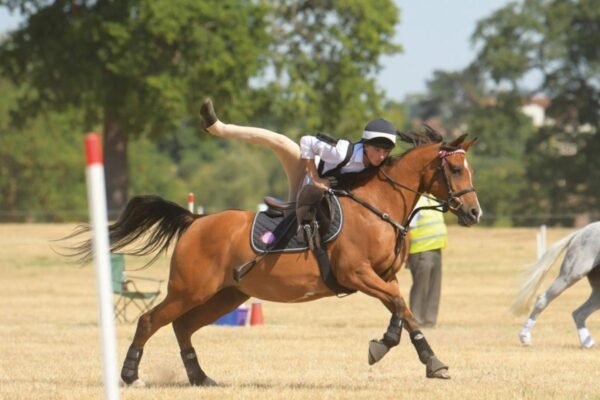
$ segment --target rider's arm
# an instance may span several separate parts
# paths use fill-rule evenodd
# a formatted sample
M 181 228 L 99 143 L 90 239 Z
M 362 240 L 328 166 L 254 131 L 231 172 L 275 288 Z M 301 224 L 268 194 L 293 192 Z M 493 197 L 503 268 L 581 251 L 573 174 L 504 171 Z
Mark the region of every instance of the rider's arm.
M 321 189 L 326 190 L 330 188 L 330 181 L 327 179 L 319 177 L 316 165 L 313 159 L 302 159 L 307 174 L 310 178 L 315 186 Z
M 330 163 L 337 164 L 343 160 L 348 147 L 347 142 L 342 144 L 334 145 L 324 142 L 313 136 L 303 136 L 300 141 L 300 145 L 301 157 L 303 161 L 304 168 L 307 174 L 316 186 L 322 189 L 326 189 L 330 188 L 330 181 L 319 176 L 314 158 L 318 155 L 322 161 Z
M 333 145 L 321 140 L 314 136 L 303 136 L 300 140 L 300 145 L 301 157 L 304 159 L 313 159 L 318 155 L 323 162 L 337 165 L 345 159 L 349 146 L 349 142 L 346 140 L 339 140 L 337 144 Z

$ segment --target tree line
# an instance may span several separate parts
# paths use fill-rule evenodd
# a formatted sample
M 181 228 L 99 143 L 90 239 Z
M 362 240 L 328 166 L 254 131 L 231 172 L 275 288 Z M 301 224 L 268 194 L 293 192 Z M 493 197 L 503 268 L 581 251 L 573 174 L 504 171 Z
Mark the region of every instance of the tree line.
M 595 218 L 598 208 L 598 136 L 599 67 L 600 9 L 598 0 L 561 1 L 527 0 L 505 6 L 478 23 L 472 38 L 479 51 L 473 63 L 461 71 L 436 71 L 428 82 L 427 91 L 392 103 L 375 83 L 381 57 L 402 51 L 401 44 L 394 42 L 394 30 L 401 22 L 401 12 L 391 0 L 326 2 L 279 0 L 246 1 L 220 0 L 49 2 L 0 0 L 0 5 L 25 16 L 24 24 L 0 39 L 0 197 L 0 220 L 80 221 L 86 218 L 83 134 L 93 130 L 103 132 L 108 198 L 111 215 L 115 217 L 132 194 L 153 193 L 184 204 L 187 192 L 195 192 L 209 213 L 227 208 L 255 209 L 264 194 L 283 196 L 287 185 L 276 158 L 263 149 L 206 136 L 199 127 L 198 107 L 205 97 L 211 96 L 223 121 L 271 128 L 294 138 L 324 130 L 338 137 L 357 139 L 366 121 L 378 115 L 391 120 L 400 129 L 421 129 L 413 122 L 436 120 L 449 137 L 463 131 L 479 138 L 470 158 L 476 171 L 475 183 L 485 214 L 484 223 L 500 225 L 572 224 L 574 215 L 583 211 Z M 524 100 L 536 94 L 547 96 L 551 105 L 546 111 L 549 123 L 537 128 L 520 110 Z M 540 87 L 523 88 L 523 77 L 535 70 L 540 77 Z M 528 220 L 532 213 L 542 218 Z

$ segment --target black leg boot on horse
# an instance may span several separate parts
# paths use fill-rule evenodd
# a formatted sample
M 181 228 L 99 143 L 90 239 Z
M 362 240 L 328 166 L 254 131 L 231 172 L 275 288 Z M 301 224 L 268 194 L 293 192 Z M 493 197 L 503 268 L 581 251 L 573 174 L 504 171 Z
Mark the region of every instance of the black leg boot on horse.
M 137 381 L 138 385 L 142 386 L 145 384 L 139 378 L 138 373 L 138 369 L 141 359 L 143 352 L 143 348 L 139 348 L 133 344 L 129 347 L 121 372 L 121 377 L 125 384 L 130 385 Z
M 426 377 L 431 378 L 450 379 L 448 372 L 448 366 L 443 363 L 437 358 L 420 330 L 416 330 L 410 333 L 411 341 L 416 350 L 420 360 L 426 367 Z M 400 343 L 401 333 L 403 322 L 397 315 L 392 315 L 388 328 L 382 339 L 378 340 L 372 340 L 369 344 L 369 353 L 368 360 L 370 366 L 382 359 L 392 347 L 396 346 Z
M 426 366 L 426 376 L 429 378 L 450 379 L 448 372 L 448 366 L 441 362 L 435 355 L 424 336 L 420 330 L 416 330 L 410 333 L 411 342 L 413 344 L 421 362 Z
M 197 356 L 194 347 L 189 348 L 181 351 L 180 353 L 189 381 L 192 386 L 217 386 L 217 383 L 206 375 L 206 374 L 202 369 L 199 364 Z

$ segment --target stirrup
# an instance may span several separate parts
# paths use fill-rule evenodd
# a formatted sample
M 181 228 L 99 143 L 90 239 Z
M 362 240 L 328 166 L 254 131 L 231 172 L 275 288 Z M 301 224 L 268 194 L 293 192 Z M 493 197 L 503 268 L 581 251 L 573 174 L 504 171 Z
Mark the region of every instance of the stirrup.
M 305 240 L 310 250 L 313 251 L 317 248 L 320 248 L 320 242 L 321 238 L 318 230 L 319 226 L 317 220 L 312 222 L 301 225 L 301 230 L 303 234 Z

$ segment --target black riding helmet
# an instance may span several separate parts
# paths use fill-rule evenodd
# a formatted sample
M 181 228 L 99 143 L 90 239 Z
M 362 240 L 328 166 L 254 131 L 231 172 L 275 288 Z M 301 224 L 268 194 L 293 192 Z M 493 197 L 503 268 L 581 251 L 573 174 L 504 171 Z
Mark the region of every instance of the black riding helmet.
M 396 134 L 396 129 L 392 123 L 384 119 L 379 118 L 369 122 L 365 127 L 360 142 L 364 144 L 368 144 L 372 146 L 389 150 L 393 149 L 395 147 L 397 135 Z

